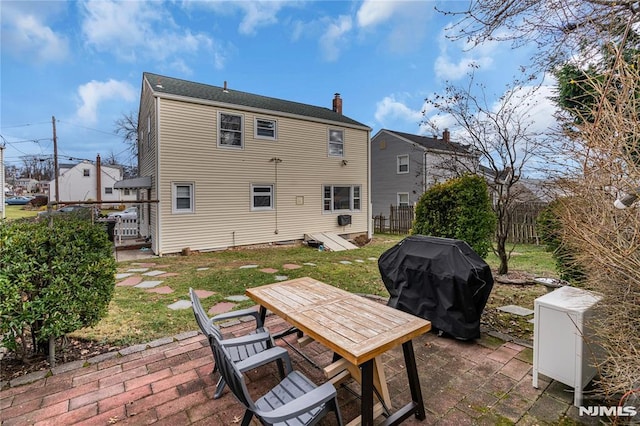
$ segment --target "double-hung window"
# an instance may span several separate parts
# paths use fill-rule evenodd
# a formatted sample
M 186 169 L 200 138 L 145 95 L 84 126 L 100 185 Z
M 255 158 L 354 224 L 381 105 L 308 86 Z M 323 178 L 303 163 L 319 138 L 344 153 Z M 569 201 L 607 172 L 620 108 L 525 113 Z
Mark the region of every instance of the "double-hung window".
M 409 172 L 409 155 L 398 155 L 397 158 L 397 174 L 405 174 Z
M 194 183 L 172 183 L 172 213 L 194 213 Z
M 105 187 L 104 190 L 105 194 L 113 194 L 113 188 L 111 187 Z
M 259 139 L 264 139 L 277 140 L 277 131 L 276 120 L 259 118 L 255 118 L 255 137 Z
M 251 210 L 274 210 L 274 185 L 251 185 Z
M 330 129 L 328 137 L 328 155 L 336 157 L 344 157 L 344 130 Z
M 400 207 L 408 207 L 409 205 L 409 194 L 407 193 L 397 193 L 397 205 Z
M 340 211 L 352 211 L 361 209 L 361 187 L 358 185 L 348 185 L 344 186 L 338 185 L 323 185 L 323 211 L 327 212 Z
M 224 113 L 220 112 L 219 115 L 219 128 L 218 130 L 219 134 L 218 145 L 222 147 L 243 148 L 243 119 L 242 115 Z
M 90 169 L 83 169 L 83 177 L 90 177 Z

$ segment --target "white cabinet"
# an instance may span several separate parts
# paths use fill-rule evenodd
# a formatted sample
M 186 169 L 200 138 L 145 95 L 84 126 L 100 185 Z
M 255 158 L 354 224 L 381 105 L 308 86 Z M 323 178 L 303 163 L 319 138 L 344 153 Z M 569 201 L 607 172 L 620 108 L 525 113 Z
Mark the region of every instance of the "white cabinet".
M 574 405 L 579 407 L 582 403 L 582 391 L 596 374 L 595 359 L 600 351 L 595 342 L 595 337 L 590 326 L 589 321 L 593 314 L 593 307 L 599 301 L 601 297 L 591 292 L 569 286 L 565 286 L 537 298 L 534 303 L 534 349 L 533 386 L 538 388 L 538 374 L 542 374 L 574 388 Z

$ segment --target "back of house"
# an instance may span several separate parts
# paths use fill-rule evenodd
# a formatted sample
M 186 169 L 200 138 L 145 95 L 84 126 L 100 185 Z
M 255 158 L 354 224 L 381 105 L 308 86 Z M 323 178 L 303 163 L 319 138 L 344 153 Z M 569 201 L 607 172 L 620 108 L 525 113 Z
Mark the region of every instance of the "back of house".
M 203 251 L 238 246 L 300 240 L 308 233 L 331 232 L 351 237 L 360 234 L 372 235 L 369 207 L 369 146 L 370 128 L 342 114 L 342 100 L 337 93 L 333 98 L 333 108 L 325 108 L 237 91 L 230 88 L 207 85 L 149 73 L 143 74 L 138 127 L 139 177 L 132 186 L 139 190 L 139 199 L 147 201 L 140 210 L 141 232 L 151 239 L 152 251 L 159 255 L 178 252 L 186 248 Z M 347 215 L 349 221 L 342 220 L 338 224 L 338 217 Z

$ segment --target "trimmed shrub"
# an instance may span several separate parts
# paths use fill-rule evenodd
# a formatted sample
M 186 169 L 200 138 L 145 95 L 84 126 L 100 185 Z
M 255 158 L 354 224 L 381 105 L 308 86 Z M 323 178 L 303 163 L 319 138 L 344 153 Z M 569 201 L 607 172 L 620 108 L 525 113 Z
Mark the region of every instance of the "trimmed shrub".
M 576 253 L 562 238 L 562 230 L 561 213 L 562 203 L 556 199 L 548 205 L 545 209 L 541 211 L 536 220 L 536 229 L 541 241 L 546 245 L 546 250 L 551 252 L 556 264 L 556 270 L 558 271 L 560 278 L 574 284 L 582 284 L 586 278 L 585 272 L 576 259 Z
M 32 338 L 32 349 L 47 352 L 47 342 L 83 327 L 95 325 L 106 313 L 115 288 L 116 263 L 112 252 L 113 248 L 102 226 L 71 216 L 54 218 L 52 225 L 47 221 L 34 221 L 24 220 L 0 223 L 0 325 L 1 345 L 21 353 L 22 357 L 26 357 L 27 339 Z
M 494 234 L 496 219 L 491 207 L 486 182 L 478 176 L 472 175 L 465 175 L 433 186 L 422 195 L 416 207 L 412 233 L 463 240 L 469 244 L 482 258 L 486 257 L 492 246 L 492 238 Z

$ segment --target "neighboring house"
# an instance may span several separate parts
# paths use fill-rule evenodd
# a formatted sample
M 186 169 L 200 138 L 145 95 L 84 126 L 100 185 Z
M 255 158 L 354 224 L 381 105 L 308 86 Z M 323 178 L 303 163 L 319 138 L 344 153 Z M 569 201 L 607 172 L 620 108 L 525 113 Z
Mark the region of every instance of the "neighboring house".
M 444 130 L 442 139 L 410 134 L 386 129 L 382 129 L 371 139 L 372 197 L 372 214 L 388 216 L 391 205 L 398 206 L 414 205 L 428 188 L 460 174 L 465 170 L 476 170 L 479 159 L 467 147 L 450 141 L 450 134 L 448 130 Z
M 116 204 L 134 201 L 138 198 L 135 191 L 114 189 L 114 184 L 123 179 L 123 170 L 121 166 L 107 165 L 101 165 L 99 155 L 95 163 L 87 160 L 74 164 L 60 164 L 58 168 L 58 175 L 57 186 L 60 192 L 59 201 L 64 202 L 89 201 L 101 201 L 107 204 L 111 203 Z M 48 182 L 49 188 L 49 201 L 56 201 L 56 179 Z
M 37 188 L 38 180 L 30 178 L 20 178 L 15 180 L 14 190 L 17 194 L 30 193 L 35 192 Z
M 141 210 L 141 234 L 150 238 L 152 251 L 159 255 L 179 252 L 187 248 L 200 251 L 255 244 L 300 240 L 310 233 L 331 232 L 352 236 L 373 233 L 369 205 L 369 148 L 370 128 L 342 114 L 342 99 L 336 93 L 331 109 L 241 92 L 227 87 L 217 87 L 144 72 L 138 121 L 138 155 L 139 178 L 117 183 L 118 188 L 139 189 L 140 199 L 148 201 Z M 337 223 L 341 215 L 350 216 L 350 223 Z

